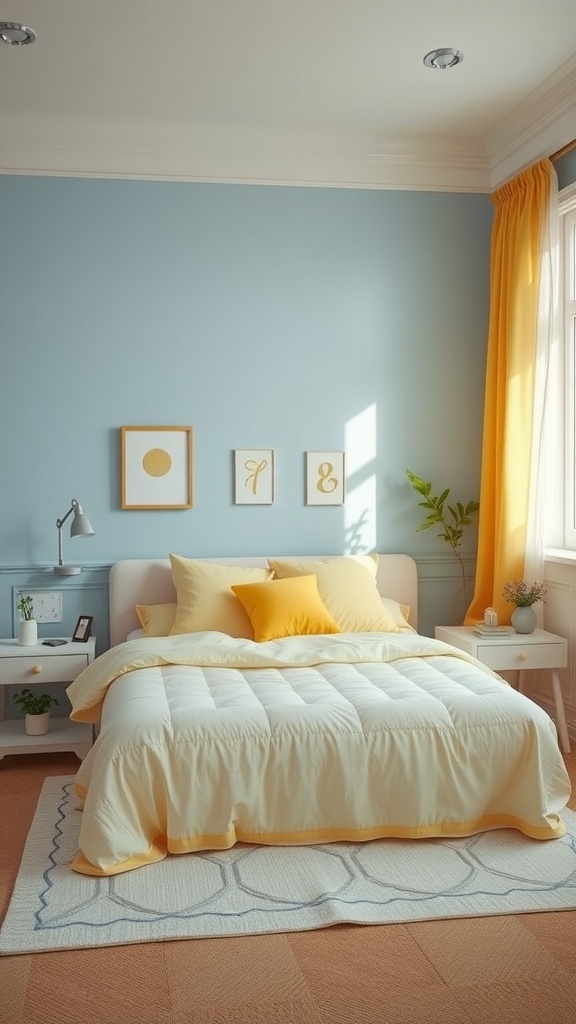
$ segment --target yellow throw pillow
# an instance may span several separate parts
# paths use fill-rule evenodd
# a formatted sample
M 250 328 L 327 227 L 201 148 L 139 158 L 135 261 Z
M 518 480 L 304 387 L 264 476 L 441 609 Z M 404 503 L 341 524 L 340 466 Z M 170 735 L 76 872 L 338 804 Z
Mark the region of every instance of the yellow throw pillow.
M 339 627 L 330 615 L 319 594 L 315 576 L 308 575 L 296 578 L 259 583 L 232 586 L 232 590 L 248 613 L 253 627 L 255 640 L 261 642 L 289 636 L 327 634 L 340 633 Z
M 170 554 L 173 579 L 177 595 L 177 608 L 174 622 L 169 635 L 212 630 L 223 632 L 231 636 L 253 639 L 254 633 L 248 616 L 230 589 L 233 584 L 268 581 L 272 575 L 271 570 L 264 567 L 244 567 L 194 560 Z
M 384 605 L 376 585 L 377 556 L 344 556 L 319 561 L 313 560 L 293 561 L 269 560 L 268 564 L 279 579 L 312 574 L 316 576 L 319 593 L 325 605 L 342 632 L 399 632 L 400 628 Z
M 177 603 L 165 603 L 167 604 L 147 605 L 135 605 L 135 609 L 146 637 L 161 637 L 169 635 L 174 622 L 177 608 Z

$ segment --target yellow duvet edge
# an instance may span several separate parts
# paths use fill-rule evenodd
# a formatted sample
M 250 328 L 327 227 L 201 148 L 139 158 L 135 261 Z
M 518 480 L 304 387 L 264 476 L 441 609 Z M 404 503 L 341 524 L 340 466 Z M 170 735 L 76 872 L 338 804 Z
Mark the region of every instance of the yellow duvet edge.
M 255 833 L 237 830 L 215 835 L 208 834 L 184 839 L 167 839 L 157 836 L 147 852 L 127 859 L 108 867 L 102 868 L 92 865 L 82 852 L 77 854 L 71 864 L 72 869 L 80 873 L 97 876 L 108 876 L 132 870 L 164 859 L 167 854 L 181 854 L 229 849 L 239 842 L 255 845 L 295 846 L 334 842 L 365 842 L 378 839 L 403 839 L 458 838 L 494 829 L 513 828 L 530 838 L 543 841 L 560 838 L 567 832 L 561 817 L 554 815 L 549 828 L 535 827 L 517 817 L 505 815 L 489 815 L 476 820 L 459 823 L 437 824 L 409 827 L 389 825 L 364 829 L 325 829 L 272 833 Z

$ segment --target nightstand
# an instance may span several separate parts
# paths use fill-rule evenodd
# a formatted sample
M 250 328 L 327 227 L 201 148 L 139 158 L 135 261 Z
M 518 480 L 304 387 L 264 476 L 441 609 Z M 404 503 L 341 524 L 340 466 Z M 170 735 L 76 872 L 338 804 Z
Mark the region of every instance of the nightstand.
M 518 691 L 524 693 L 525 671 L 537 669 L 546 669 L 550 671 L 556 714 L 556 723 L 563 753 L 570 753 L 570 743 L 567 729 L 565 711 L 558 670 L 567 666 L 567 639 L 537 628 L 530 634 L 518 634 L 513 632 L 508 636 L 498 638 L 482 637 L 475 634 L 472 627 L 462 626 L 437 626 L 435 630 L 436 638 L 466 652 L 497 672 L 514 670 L 519 672 Z
M 33 646 L 21 646 L 16 639 L 0 639 L 0 759 L 8 754 L 39 753 L 59 751 L 74 751 L 81 760 L 85 757 L 92 745 L 92 727 L 88 724 L 73 722 L 68 718 L 51 716 L 48 734 L 38 736 L 30 736 L 25 733 L 23 719 L 5 721 L 4 716 L 4 687 L 12 685 L 29 687 L 33 685 L 72 682 L 95 657 L 96 638 L 92 637 L 86 642 L 69 642 L 65 645 L 54 647 L 45 646 L 40 642 Z

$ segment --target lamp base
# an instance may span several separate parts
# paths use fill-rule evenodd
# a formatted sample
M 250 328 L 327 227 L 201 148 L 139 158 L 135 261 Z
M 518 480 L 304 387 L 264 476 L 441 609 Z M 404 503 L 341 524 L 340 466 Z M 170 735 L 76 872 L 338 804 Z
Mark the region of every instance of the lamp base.
M 81 568 L 72 566 L 64 565 L 58 565 L 53 568 L 54 574 L 65 575 L 75 575 L 81 573 Z

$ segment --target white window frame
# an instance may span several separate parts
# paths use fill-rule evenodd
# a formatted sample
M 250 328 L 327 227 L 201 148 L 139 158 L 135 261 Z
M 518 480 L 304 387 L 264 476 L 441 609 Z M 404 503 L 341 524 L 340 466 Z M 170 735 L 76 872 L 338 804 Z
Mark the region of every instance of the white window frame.
M 563 326 L 565 382 L 564 407 L 564 545 L 567 549 L 576 550 L 576 185 L 564 191 L 559 203 L 561 248 L 560 253 L 562 320 Z

